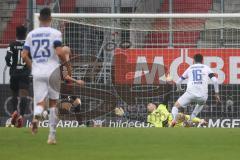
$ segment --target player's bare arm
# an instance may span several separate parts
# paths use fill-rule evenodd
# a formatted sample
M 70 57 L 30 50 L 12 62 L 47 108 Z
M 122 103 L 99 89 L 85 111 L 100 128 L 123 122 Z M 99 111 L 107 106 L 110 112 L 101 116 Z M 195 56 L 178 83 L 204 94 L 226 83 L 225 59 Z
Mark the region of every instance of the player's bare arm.
M 64 65 L 67 69 L 67 74 L 63 74 L 63 78 L 68 81 L 70 81 L 76 83 L 81 86 L 84 86 L 84 81 L 80 80 L 77 80 L 73 78 L 71 73 L 72 71 L 71 63 L 70 62 L 70 58 L 71 50 L 68 46 L 64 46 L 63 48 L 62 46 L 62 50 L 58 52 L 62 52 L 61 55 L 64 58 L 62 59 L 60 58 L 62 61 Z
M 71 66 L 68 60 L 67 61 L 67 57 L 66 57 L 62 46 L 57 47 L 55 48 L 56 52 L 56 53 L 60 59 L 61 61 L 67 69 L 68 74 L 65 76 L 69 75 L 67 76 L 71 76 Z
M 21 56 L 26 64 L 27 64 L 28 68 L 31 69 L 32 65 L 32 61 L 29 56 L 29 51 L 25 49 L 24 48 L 21 54 Z

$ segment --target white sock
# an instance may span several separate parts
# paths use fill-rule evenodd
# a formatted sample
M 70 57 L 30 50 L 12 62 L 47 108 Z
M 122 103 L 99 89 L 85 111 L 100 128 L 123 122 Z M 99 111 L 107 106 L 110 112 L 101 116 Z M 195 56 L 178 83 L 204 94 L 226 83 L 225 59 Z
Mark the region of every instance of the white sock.
M 173 116 L 173 120 L 176 120 L 176 116 L 178 115 L 178 108 L 174 106 L 175 107 L 173 107 L 171 112 Z
M 190 121 L 196 117 L 201 111 L 202 110 L 204 105 L 201 105 L 201 106 L 197 104 L 194 109 L 190 117 Z
M 34 116 L 41 116 L 41 115 L 43 111 L 44 110 L 42 106 L 38 105 L 34 108 Z
M 56 131 L 56 127 L 58 122 L 57 113 L 57 108 L 56 107 L 52 107 L 48 110 L 50 110 L 49 119 L 49 123 L 50 135 L 55 137 Z

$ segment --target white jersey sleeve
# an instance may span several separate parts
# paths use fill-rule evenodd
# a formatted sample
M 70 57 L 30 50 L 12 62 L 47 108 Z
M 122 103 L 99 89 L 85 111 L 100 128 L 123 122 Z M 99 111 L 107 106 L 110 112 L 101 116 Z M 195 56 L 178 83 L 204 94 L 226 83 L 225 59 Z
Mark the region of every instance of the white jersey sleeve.
M 54 48 L 59 47 L 57 46 L 62 46 L 62 36 L 61 32 L 57 32 L 56 35 L 55 39 L 53 41 Z
M 208 70 L 207 68 L 208 72 L 208 75 L 212 82 L 213 82 L 215 93 L 219 93 L 219 89 L 218 80 L 211 68 L 207 66 Z
M 206 66 L 206 70 L 208 73 L 208 77 L 210 74 L 214 74 L 214 73 L 210 67 L 208 66 Z M 210 76 L 209 78 L 211 78 Z
M 30 51 L 29 52 L 30 54 L 31 40 L 31 35 L 30 37 L 31 33 L 31 31 L 27 36 L 25 41 L 23 49 Z

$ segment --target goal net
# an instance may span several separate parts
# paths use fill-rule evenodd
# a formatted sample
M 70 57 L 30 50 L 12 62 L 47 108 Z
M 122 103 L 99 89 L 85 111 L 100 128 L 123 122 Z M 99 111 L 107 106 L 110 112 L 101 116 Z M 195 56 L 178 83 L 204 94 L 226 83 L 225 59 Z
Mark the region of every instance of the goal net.
M 176 92 L 176 87 L 167 81 L 172 78 L 175 82 L 186 68 L 193 63 L 192 56 L 198 52 L 204 55 L 204 63 L 210 66 L 217 75 L 220 83 L 220 95 L 222 103 L 218 105 L 213 97 L 214 93 L 212 85 L 209 86 L 209 97 L 206 105 L 199 115 L 202 118 L 209 120 L 210 126 L 228 127 L 232 125 L 232 121 L 239 118 L 239 84 L 240 42 L 240 22 L 238 14 L 53 14 L 53 19 L 52 26 L 62 32 L 63 36 L 63 42 L 71 48 L 72 52 L 70 56 L 70 61 L 73 69 L 72 74 L 75 79 L 80 79 L 85 81 L 85 85 L 81 87 L 75 84 L 67 84 L 62 81 L 61 91 L 60 112 L 60 118 L 66 120 L 75 120 L 82 124 L 90 126 L 129 127 L 147 127 L 146 119 L 148 114 L 146 107 L 148 103 L 160 104 L 167 100 L 168 106 L 170 112 L 173 104 L 183 92 Z M 181 111 L 189 115 L 194 107 L 194 103 Z M 76 99 L 82 101 L 79 107 Z

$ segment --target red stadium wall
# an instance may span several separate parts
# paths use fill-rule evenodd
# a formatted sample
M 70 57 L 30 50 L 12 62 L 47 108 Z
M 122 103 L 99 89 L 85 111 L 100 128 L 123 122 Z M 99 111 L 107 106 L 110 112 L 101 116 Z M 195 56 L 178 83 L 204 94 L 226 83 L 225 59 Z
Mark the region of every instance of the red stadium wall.
M 16 27 L 19 25 L 25 24 L 26 19 L 27 15 L 27 0 L 20 0 L 15 10 L 13 11 L 11 20 L 8 23 L 6 29 L 3 33 L 2 38 L 0 43 L 4 44 L 8 44 L 10 40 L 11 41 L 16 39 Z
M 73 13 L 75 10 L 76 4 L 76 0 L 63 0 L 65 1 L 61 1 L 61 8 L 60 6 L 61 13 Z
M 214 0 L 198 0 L 200 1 L 192 0 L 173 0 L 173 12 L 176 13 L 207 13 L 211 8 L 213 1 Z M 163 12 L 168 12 L 169 10 L 169 0 L 163 0 L 162 7 L 161 5 L 160 11 Z
M 169 71 L 174 80 L 177 80 L 189 65 L 193 64 L 193 60 L 192 58 L 196 53 L 200 53 L 204 55 L 204 63 L 212 68 L 212 70 L 218 75 L 219 83 L 230 84 L 240 84 L 240 49 L 133 49 L 125 50 L 117 49 L 115 53 L 114 66 L 115 70 L 114 79 L 114 84 L 158 84 L 165 81 L 165 73 Z
M 52 0 L 36 0 L 36 4 L 39 5 L 49 5 L 50 4 Z
M 203 28 L 205 23 L 205 20 L 187 19 L 173 19 L 173 29 L 177 30 L 180 28 L 190 28 L 189 31 L 174 31 L 173 34 L 173 44 L 174 48 L 196 48 L 197 44 L 197 42 L 200 38 L 200 31 L 191 31 L 191 29 L 193 25 L 197 28 Z M 208 13 L 208 12 L 212 7 L 212 0 L 203 0 L 199 1 L 193 0 L 174 0 L 172 6 L 172 12 L 175 13 Z M 160 47 L 156 44 L 165 44 L 161 46 L 165 48 L 168 47 L 169 39 L 169 33 L 167 32 L 153 32 L 155 33 L 148 34 L 146 38 L 146 43 L 149 44 L 145 47 L 148 48 L 156 48 Z M 169 22 L 165 20 L 156 20 L 153 25 L 157 28 L 168 28 L 169 24 Z M 163 0 L 163 2 L 160 8 L 160 12 L 165 13 L 169 13 L 169 0 Z M 181 46 L 177 45 L 175 44 L 181 44 Z

